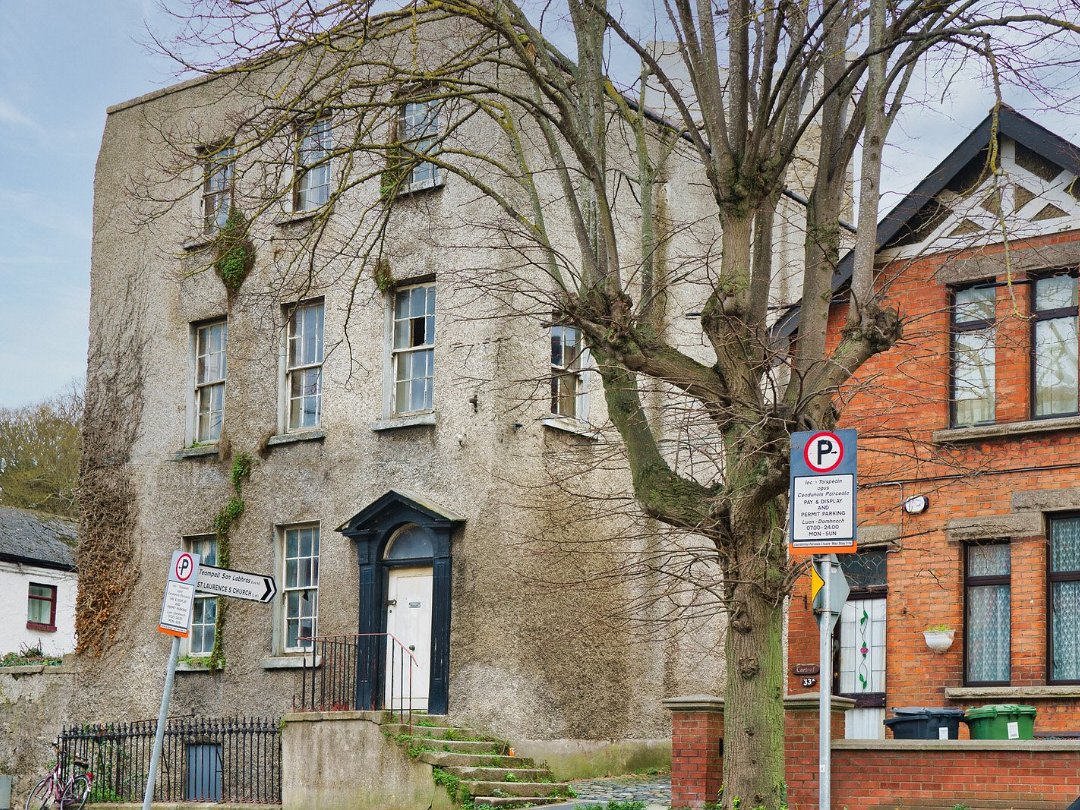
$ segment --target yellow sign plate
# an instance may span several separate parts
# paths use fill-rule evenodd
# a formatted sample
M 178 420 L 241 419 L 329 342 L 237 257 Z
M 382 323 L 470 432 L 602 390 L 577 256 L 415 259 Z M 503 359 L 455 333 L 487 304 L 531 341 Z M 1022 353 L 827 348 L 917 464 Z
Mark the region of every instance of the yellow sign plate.
M 825 583 L 818 573 L 815 566 L 811 565 L 810 567 L 811 585 L 810 593 L 811 603 L 816 599 L 817 595 Z

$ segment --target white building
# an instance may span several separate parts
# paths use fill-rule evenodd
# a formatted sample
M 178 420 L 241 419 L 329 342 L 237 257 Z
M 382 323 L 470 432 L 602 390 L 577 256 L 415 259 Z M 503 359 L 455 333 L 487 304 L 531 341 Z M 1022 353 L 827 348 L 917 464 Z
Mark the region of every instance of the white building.
M 74 548 L 77 534 L 75 523 L 61 518 L 16 508 L 0 507 L 0 655 L 40 646 L 43 654 L 57 656 L 73 651 L 75 646 L 74 620 L 77 583 Z

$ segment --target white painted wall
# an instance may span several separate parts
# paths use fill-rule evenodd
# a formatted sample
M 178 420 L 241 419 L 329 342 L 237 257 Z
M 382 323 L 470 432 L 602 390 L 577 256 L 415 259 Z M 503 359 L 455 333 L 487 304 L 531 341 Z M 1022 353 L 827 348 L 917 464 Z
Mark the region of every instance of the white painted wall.
M 74 572 L 66 572 L 8 562 L 0 560 L 0 655 L 13 651 L 17 652 L 24 646 L 35 646 L 40 642 L 44 654 L 57 656 L 73 651 L 75 646 L 75 634 L 74 623 L 77 576 Z M 28 587 L 31 582 L 46 585 L 53 585 L 57 587 L 56 631 L 50 632 L 27 629 Z

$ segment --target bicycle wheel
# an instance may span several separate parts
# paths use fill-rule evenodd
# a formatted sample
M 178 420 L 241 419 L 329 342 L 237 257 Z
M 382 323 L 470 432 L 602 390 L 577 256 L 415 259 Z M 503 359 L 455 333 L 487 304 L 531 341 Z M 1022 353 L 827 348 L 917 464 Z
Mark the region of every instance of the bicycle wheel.
M 54 799 L 53 780 L 51 775 L 39 781 L 31 792 L 26 801 L 25 806 L 25 810 L 50 810 L 55 807 Z
M 82 810 L 88 798 L 91 788 L 90 779 L 84 774 L 78 774 L 65 787 L 60 805 L 60 810 Z

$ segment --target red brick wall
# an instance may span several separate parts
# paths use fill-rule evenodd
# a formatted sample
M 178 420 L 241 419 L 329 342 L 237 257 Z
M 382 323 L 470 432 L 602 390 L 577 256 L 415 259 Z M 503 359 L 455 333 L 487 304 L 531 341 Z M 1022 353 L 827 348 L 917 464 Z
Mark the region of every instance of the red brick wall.
M 720 753 L 720 742 L 723 736 L 723 714 L 715 711 L 674 711 L 672 717 L 672 806 L 676 808 L 690 808 L 696 810 L 716 801 L 722 782 L 722 761 Z
M 832 805 L 835 810 L 938 808 L 945 810 L 959 804 L 1000 808 L 1061 810 L 1080 795 L 1080 744 L 1020 743 L 1003 750 L 1000 743 L 975 746 L 971 743 L 921 743 L 909 741 L 860 745 L 850 740 L 832 749 Z M 717 799 L 722 779 L 719 739 L 722 735 L 722 713 L 678 710 L 673 713 L 672 810 L 699 810 Z M 788 804 L 790 810 L 816 810 L 818 806 L 818 713 L 807 706 L 786 712 L 786 741 Z M 834 740 L 843 736 L 842 712 L 833 713 L 832 733 Z
M 929 751 L 833 750 L 832 796 L 834 809 L 931 807 L 950 808 L 957 803 L 986 808 L 982 802 L 993 802 L 992 807 L 1064 809 L 1080 795 L 1080 751 L 985 751 L 935 750 Z M 811 810 L 816 804 L 792 805 L 791 810 Z

